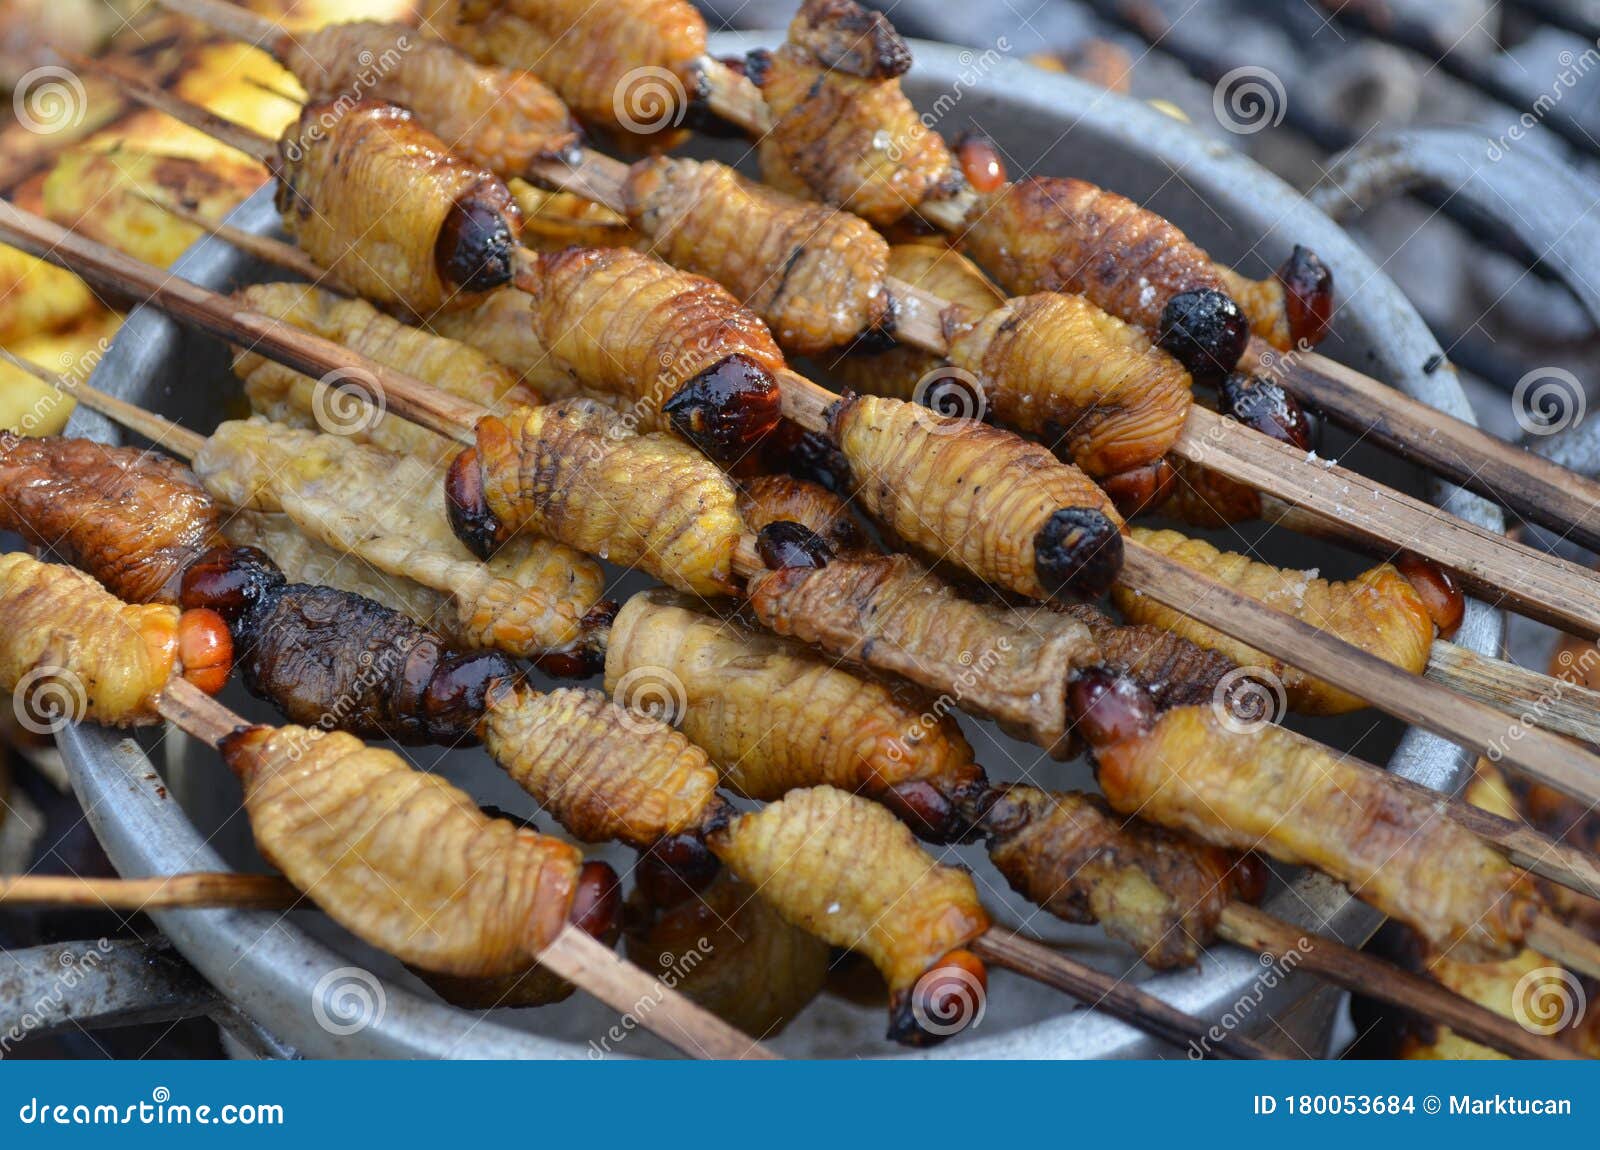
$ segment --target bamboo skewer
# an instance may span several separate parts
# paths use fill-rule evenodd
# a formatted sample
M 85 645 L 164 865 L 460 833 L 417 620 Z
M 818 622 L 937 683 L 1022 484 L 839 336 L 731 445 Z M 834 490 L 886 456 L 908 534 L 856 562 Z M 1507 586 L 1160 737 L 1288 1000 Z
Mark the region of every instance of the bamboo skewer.
M 0 906 L 66 906 L 132 911 L 202 908 L 265 909 L 288 909 L 305 901 L 305 896 L 281 876 L 223 872 L 219 873 L 191 873 L 149 878 L 85 878 L 73 876 L 0 876 Z

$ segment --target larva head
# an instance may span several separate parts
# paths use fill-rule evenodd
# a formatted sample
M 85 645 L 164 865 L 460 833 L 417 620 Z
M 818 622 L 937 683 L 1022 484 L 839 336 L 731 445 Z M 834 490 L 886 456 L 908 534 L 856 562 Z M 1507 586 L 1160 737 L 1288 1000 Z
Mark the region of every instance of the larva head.
M 984 1012 L 987 989 L 987 972 L 982 960 L 968 950 L 954 950 L 919 977 L 912 987 L 894 991 L 891 995 L 888 1038 L 905 1045 L 923 1047 L 936 1045 L 976 1022 Z
M 1232 372 L 1218 386 L 1219 407 L 1223 413 L 1264 434 L 1302 450 L 1312 450 L 1316 441 L 1314 428 L 1302 406 L 1276 382 L 1242 372 Z
M 1096 597 L 1108 590 L 1121 570 L 1123 558 L 1123 541 L 1119 527 L 1101 510 L 1083 507 L 1070 507 L 1055 511 L 1034 538 L 1035 572 L 1040 584 L 1052 595 L 1066 593 L 1086 598 Z
M 817 534 L 798 522 L 781 520 L 768 524 L 758 533 L 757 550 L 761 559 L 770 569 L 803 568 L 811 569 L 825 567 L 834 557 L 827 543 Z
M 686 833 L 661 838 L 640 855 L 634 876 L 652 905 L 664 908 L 676 905 L 706 888 L 717 875 L 721 865 L 700 834 Z
M 474 555 L 485 560 L 491 558 L 505 540 L 506 533 L 501 523 L 488 506 L 482 470 L 477 448 L 467 448 L 458 454 L 446 472 L 445 493 L 447 517 L 453 533 Z
M 746 454 L 776 427 L 781 417 L 781 392 L 775 380 L 763 367 L 742 354 L 729 355 L 684 383 L 663 405 L 662 410 L 677 433 L 709 457 L 722 463 L 735 462 Z
M 256 607 L 277 594 L 287 584 L 283 573 L 265 553 L 254 547 L 218 547 L 205 552 L 185 570 L 181 581 L 180 602 L 185 609 L 207 608 L 215 612 L 231 627 L 235 627 Z
M 1312 250 L 1296 244 L 1290 255 L 1276 271 L 1275 276 L 1283 286 L 1291 339 L 1296 347 L 1314 347 L 1326 334 L 1333 314 L 1333 273 Z
M 1418 594 L 1440 637 L 1448 638 L 1456 632 L 1464 618 L 1465 603 L 1464 596 L 1455 578 L 1441 566 L 1413 552 L 1405 551 L 1395 559 L 1395 566 Z
M 620 928 L 622 900 L 620 880 L 612 867 L 604 862 L 592 860 L 584 863 L 580 869 L 575 887 L 574 897 L 568 916 L 569 923 L 595 938 L 604 941 L 614 941 Z
M 1080 671 L 1069 686 L 1067 693 L 1068 708 L 1077 729 L 1092 747 L 1112 746 L 1141 736 L 1153 726 L 1156 720 L 1156 708 L 1148 692 L 1133 680 L 1105 668 L 1090 668 Z
M 1100 477 L 1097 482 L 1125 519 L 1156 508 L 1165 501 L 1172 492 L 1178 474 L 1166 459 L 1162 458 L 1152 463 L 1112 475 Z
M 462 651 L 442 649 L 423 668 L 425 679 L 421 686 L 417 710 L 425 725 L 429 741 L 443 745 L 456 745 L 476 741 L 476 730 L 485 713 L 492 693 L 501 686 L 513 684 L 519 677 L 516 667 L 503 653 L 496 651 Z
M 1249 321 L 1234 301 L 1224 293 L 1211 287 L 1180 292 L 1169 300 L 1162 311 L 1157 339 L 1158 345 L 1179 361 L 1198 385 L 1214 386 L 1237 364 L 1245 349 L 1250 335 Z
M 504 186 L 487 176 L 480 184 L 453 202 L 441 226 L 435 245 L 434 258 L 440 278 L 454 289 L 480 294 L 509 283 L 514 275 L 514 257 L 520 237 L 521 221 L 517 207 Z

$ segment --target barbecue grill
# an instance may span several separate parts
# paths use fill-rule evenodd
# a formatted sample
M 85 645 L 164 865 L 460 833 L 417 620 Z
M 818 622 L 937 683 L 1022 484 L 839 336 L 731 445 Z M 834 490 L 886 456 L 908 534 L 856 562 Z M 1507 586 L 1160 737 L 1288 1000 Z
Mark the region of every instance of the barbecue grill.
M 1295 241 L 1310 245 L 1358 292 L 1343 300 L 1326 351 L 1426 402 L 1470 421 L 1471 410 L 1438 345 L 1404 297 L 1332 222 L 1275 177 L 1148 107 L 1005 60 L 974 87 L 962 82 L 973 53 L 918 42 L 905 89 L 920 109 L 947 109 L 943 131 L 982 124 L 1018 168 L 1089 176 L 1168 215 L 1218 258 L 1252 275 L 1267 271 Z M 210 910 L 153 914 L 171 941 L 221 997 L 205 1007 L 256 1051 L 342 1057 L 584 1057 L 616 1020 L 603 1008 L 577 999 L 535 1013 L 477 1015 L 441 1005 L 398 965 L 362 946 L 317 915 Z M 142 744 L 97 727 L 71 727 L 59 735 L 78 795 L 118 871 L 131 876 L 251 866 L 248 837 L 232 783 L 221 780 L 210 753 L 174 731 Z M 830 1056 L 1102 1058 L 1182 1054 L 1101 1015 L 1074 1009 L 1059 995 L 1020 982 L 993 996 L 989 1015 L 975 1032 L 926 1054 L 908 1054 L 882 1040 L 882 1011 L 831 996 L 819 1001 L 772 1043 L 781 1054 Z M 1285 977 L 1245 952 L 1217 947 L 1198 971 L 1149 977 L 1147 986 L 1183 1010 L 1283 1042 L 1293 1053 L 1323 1053 L 1336 997 L 1305 977 Z M 97 371 L 97 386 L 197 428 L 208 428 L 230 413 L 237 390 L 223 350 L 144 308 L 133 314 Z M 1434 736 L 1361 715 L 1314 724 L 1319 738 L 1362 754 L 1419 783 L 1451 789 L 1471 766 L 1467 753 Z M 1378 916 L 1319 875 L 1289 873 L 1267 903 L 1274 914 L 1355 944 L 1376 929 Z M 1329 435 L 1324 454 L 1350 457 L 1362 471 L 1450 505 L 1470 521 L 1500 531 L 1499 510 L 1440 483 L 1420 488 L 1410 469 Z M 1093 930 L 1066 927 L 1000 890 L 990 871 L 983 893 L 1003 917 L 1054 940 L 1074 943 L 1103 965 L 1122 970 L 1130 960 Z M 1086 769 L 1041 762 L 1038 752 L 969 722 L 980 759 L 1002 780 L 1038 765 L 1052 783 L 1087 783 Z M 262 268 L 221 242 L 208 239 L 186 254 L 177 274 L 223 291 L 267 276 Z M 486 803 L 526 812 L 527 798 L 478 755 L 445 756 L 434 764 L 423 751 L 418 764 L 442 771 Z M 1269 559 L 1332 571 L 1354 567 L 1348 559 L 1306 542 L 1251 537 Z M 1498 652 L 1504 619 L 1481 603 L 1472 603 L 1456 642 L 1481 654 Z M 261 234 L 277 227 L 269 190 L 263 190 L 237 212 L 232 223 Z M 725 56 L 778 41 L 780 33 L 716 36 L 712 51 Z M 609 1047 L 621 1055 L 657 1055 L 667 1049 L 641 1031 Z M 110 439 L 119 434 L 103 420 L 81 409 L 68 432 Z M 236 691 L 228 701 L 249 716 L 267 717 L 266 708 Z M 706 152 L 728 161 L 746 157 L 744 147 L 723 143 Z M 171 981 L 150 980 L 151 994 L 173 993 Z M 124 1014 L 153 1005 L 115 1001 Z M 192 995 L 172 1011 L 201 1009 Z

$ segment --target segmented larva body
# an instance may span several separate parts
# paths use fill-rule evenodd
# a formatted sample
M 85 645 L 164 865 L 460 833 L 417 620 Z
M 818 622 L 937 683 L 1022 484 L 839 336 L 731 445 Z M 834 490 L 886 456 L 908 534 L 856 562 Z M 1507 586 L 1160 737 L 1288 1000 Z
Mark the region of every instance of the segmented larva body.
M 398 322 L 363 300 L 341 296 L 311 285 L 288 283 L 250 285 L 234 294 L 242 305 L 342 345 L 356 353 L 429 382 L 440 389 L 495 411 L 506 405 L 539 403 L 539 394 L 519 384 L 516 374 L 484 353 L 456 341 Z M 238 349 L 233 367 L 255 412 L 279 423 L 330 432 L 437 464 L 455 446 L 443 436 L 385 411 L 367 413 L 360 400 L 247 349 Z
M 620 841 L 642 849 L 667 836 L 700 831 L 724 806 L 715 794 L 719 775 L 700 749 L 663 722 L 623 709 L 598 691 L 564 688 L 543 695 L 524 688 L 503 692 L 490 702 L 481 731 L 486 746 L 496 761 L 573 835 L 586 842 Z
M 68 721 L 86 720 L 119 727 L 157 723 L 156 700 L 177 668 L 180 611 L 166 604 L 133 605 L 122 602 L 86 575 L 66 566 L 44 563 L 19 552 L 0 555 L 0 661 L 0 686 L 42 719 Z
M 870 543 L 860 525 L 843 499 L 817 484 L 780 474 L 754 477 L 741 482 L 737 504 L 740 515 L 749 533 L 756 534 L 773 522 L 792 522 L 804 526 L 825 542 L 834 556 L 841 558 L 864 558 L 880 553 Z
M 223 755 L 244 783 L 245 803 L 259 852 L 335 920 L 368 943 L 424 970 L 465 977 L 491 977 L 524 971 L 565 926 L 577 886 L 581 856 L 574 846 L 484 815 L 467 794 L 437 776 L 412 769 L 398 754 L 368 747 L 352 735 L 287 726 L 250 728 L 224 741 Z
M 1115 474 L 1162 459 L 1180 436 L 1192 402 L 1190 377 L 1176 360 L 1153 346 L 1144 332 L 1100 310 L 1080 296 L 1044 292 L 1013 299 L 952 334 L 949 361 L 979 378 L 998 422 L 1044 438 L 1093 476 Z
M 606 689 L 613 692 L 625 689 L 631 677 L 658 675 L 684 692 L 678 729 L 711 757 L 732 789 L 751 799 L 773 800 L 795 787 L 823 783 L 876 797 L 898 784 L 916 780 L 930 782 L 941 794 L 958 795 L 983 779 L 968 743 L 951 716 L 932 712 L 932 700 L 849 672 L 796 646 L 695 611 L 668 594 L 644 592 L 628 600 L 614 622 L 606 657 Z
M 651 241 L 649 250 L 670 263 L 713 278 L 764 319 L 782 346 L 792 353 L 811 355 L 846 344 L 882 320 L 890 300 L 884 285 L 888 262 L 888 244 L 865 220 L 809 201 L 796 199 L 749 181 L 724 164 L 657 156 L 633 165 L 624 190 L 629 218 Z
M 743 531 L 731 482 L 715 464 L 686 444 L 664 435 L 632 436 L 613 412 L 575 399 L 558 405 L 520 410 L 503 420 L 488 417 L 477 425 L 478 460 L 486 504 L 497 520 L 509 530 L 529 529 L 623 566 L 639 567 L 677 589 L 713 596 L 731 592 L 733 554 Z
M 910 830 L 882 806 L 830 786 L 797 790 L 757 812 L 738 817 L 708 839 L 713 849 L 730 871 L 759 890 L 785 919 L 830 943 L 862 953 L 873 962 L 888 983 L 892 998 L 904 996 L 940 959 L 984 933 L 990 925 L 969 873 L 937 863 L 917 844 Z
M 520 212 L 505 185 L 489 172 L 456 155 L 401 108 L 363 99 L 349 107 L 311 104 L 279 144 L 277 203 L 287 232 L 313 260 L 336 275 L 342 285 L 366 299 L 423 316 L 470 299 L 471 294 L 505 283 L 510 274 L 510 255 L 520 228 Z
M 353 91 L 425 113 L 429 130 L 474 163 L 507 177 L 527 172 L 532 161 L 571 149 L 580 138 L 564 103 L 529 71 L 487 67 L 410 27 L 363 21 L 333 24 L 283 39 L 284 62 L 314 101 L 334 99 Z
M 1345 582 L 1318 579 L 1313 572 L 1287 571 L 1232 552 L 1223 552 L 1203 540 L 1189 538 L 1178 532 L 1135 528 L 1130 533 L 1136 541 L 1245 594 L 1417 675 L 1425 669 L 1435 632 L 1433 621 L 1413 585 L 1392 565 L 1382 563 Z M 1224 653 L 1241 667 L 1263 668 L 1282 683 L 1290 708 L 1308 714 L 1340 714 L 1366 706 L 1364 701 L 1208 627 L 1138 592 L 1116 587 L 1112 600 L 1131 622 L 1151 624 L 1183 636 L 1204 647 Z
M 550 399 L 567 398 L 582 391 L 568 369 L 552 357 L 537 335 L 535 301 L 529 293 L 517 287 L 505 287 L 474 296 L 464 306 L 428 317 L 425 326 L 429 331 L 478 351 L 513 372 L 523 385 Z
M 1217 683 L 1236 666 L 1230 658 L 1162 628 L 1143 624 L 1119 624 L 1091 604 L 1065 603 L 1064 611 L 1088 627 L 1100 651 L 1101 666 L 1132 679 L 1149 692 L 1159 709 L 1211 700 Z
M 680 135 L 668 129 L 682 121 L 689 65 L 706 52 L 706 22 L 687 0 L 552 0 L 429 0 L 427 26 L 479 60 L 509 67 L 534 67 L 578 117 L 591 126 L 626 135 L 640 132 L 653 147 L 670 148 Z
M 115 595 L 130 602 L 176 602 L 178 581 L 185 566 L 216 541 L 221 516 L 190 470 L 164 456 L 137 448 L 109 446 L 82 439 L 24 437 L 0 430 L 0 528 L 17 532 L 33 545 L 50 549 L 56 556 L 88 572 Z M 118 509 L 114 517 L 103 513 L 107 506 Z
M 1159 505 L 1145 510 L 1203 528 L 1216 528 L 1260 518 L 1262 511 L 1261 494 L 1252 487 L 1183 457 L 1171 456 L 1166 460 L 1172 471 L 1172 482 L 1166 498 Z
M 1287 296 L 1282 281 L 1275 277 L 1259 280 L 1251 279 L 1224 265 L 1218 264 L 1214 266 L 1224 288 L 1250 319 L 1252 333 L 1281 351 L 1294 347 L 1294 336 L 1287 304 Z
M 1223 910 L 1245 884 L 1239 856 L 1219 848 L 1189 843 L 1157 828 L 1132 824 L 1111 813 L 1100 796 L 1071 792 L 1051 792 L 1019 785 L 1004 788 L 985 817 L 985 825 L 997 829 L 989 849 L 991 860 L 1017 892 L 1058 917 L 1073 923 L 1101 923 L 1110 936 L 1132 945 L 1150 965 L 1159 969 L 1194 965 L 1214 934 Z
M 681 271 L 641 253 L 621 248 L 571 248 L 540 258 L 540 273 L 530 285 L 537 336 L 543 346 L 568 370 L 575 386 L 632 399 L 632 423 L 641 431 L 669 427 L 661 406 L 685 383 L 737 355 L 770 373 L 784 368 L 784 358 L 762 321 L 723 287 L 709 279 Z
M 1042 582 L 1036 543 L 1058 512 L 1069 508 L 1097 512 L 1114 527 L 1122 522 L 1108 499 L 1083 472 L 1056 459 L 1047 449 L 976 421 L 943 417 L 918 405 L 861 395 L 839 403 L 832 414 L 833 435 L 851 465 L 858 497 L 871 513 L 898 536 L 936 558 L 954 563 L 990 584 L 1032 598 L 1047 598 L 1060 588 Z M 1117 558 L 1106 547 L 1105 562 L 1114 568 Z
M 1346 884 L 1363 900 L 1418 930 L 1429 942 L 1466 960 L 1506 958 L 1515 953 L 1537 907 L 1523 888 L 1525 876 L 1503 856 L 1438 813 L 1436 801 L 1391 787 L 1383 774 L 1270 722 L 1245 736 L 1228 731 L 1212 706 L 1169 709 L 1147 733 L 1096 750 L 1100 783 L 1112 806 L 1222 848 L 1261 851 L 1285 863 L 1310 865 Z

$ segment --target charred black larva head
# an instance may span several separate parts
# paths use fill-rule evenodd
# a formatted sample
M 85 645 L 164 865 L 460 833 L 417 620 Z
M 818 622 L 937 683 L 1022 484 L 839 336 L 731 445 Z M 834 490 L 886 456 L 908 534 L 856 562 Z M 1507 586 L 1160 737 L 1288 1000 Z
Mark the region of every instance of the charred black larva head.
M 898 297 L 886 291 L 886 301 L 883 311 L 873 325 L 860 332 L 850 345 L 849 350 L 851 355 L 872 355 L 884 353 L 900 345 L 896 337 L 901 305 Z
M 488 506 L 477 448 L 467 448 L 458 454 L 447 471 L 445 485 L 447 518 L 456 537 L 478 558 L 488 561 L 505 541 L 507 532 Z
M 758 88 L 764 87 L 773 61 L 773 52 L 768 49 L 756 49 L 747 53 L 744 59 L 743 74 Z
M 1097 482 L 1124 518 L 1130 518 L 1158 507 L 1170 496 L 1178 475 L 1168 460 L 1163 458 L 1151 463 L 1126 471 L 1098 478 Z
M 700 834 L 686 833 L 662 838 L 641 854 L 635 872 L 636 881 L 652 904 L 664 908 L 676 905 L 706 888 L 716 876 L 721 865 Z
M 1068 687 L 1067 696 L 1068 707 L 1076 727 L 1092 747 L 1111 746 L 1141 736 L 1153 726 L 1156 720 L 1156 707 L 1148 692 L 1132 679 L 1105 668 L 1088 668 L 1079 672 Z
M 1310 419 L 1298 401 L 1276 382 L 1242 372 L 1231 372 L 1218 386 L 1219 407 L 1221 412 L 1262 433 L 1302 450 L 1311 450 L 1315 444 L 1315 431 Z
M 1119 527 L 1103 512 L 1095 508 L 1073 507 L 1057 510 L 1037 533 L 1034 542 L 1036 576 L 1043 587 L 1053 594 L 1071 593 L 1088 599 L 1107 591 L 1121 570 L 1123 559 L 1123 542 Z
M 947 955 L 921 976 L 911 988 L 897 991 L 891 995 L 888 1038 L 903 1045 L 925 1047 L 936 1045 L 964 1029 L 982 1015 L 987 987 L 987 973 L 983 962 L 969 950 L 956 950 Z
M 792 420 L 783 419 L 775 431 L 762 443 L 762 455 L 766 470 L 787 473 L 799 479 L 810 481 L 836 494 L 846 494 L 854 486 L 848 461 L 834 440 L 826 434 L 801 427 Z
M 287 579 L 268 555 L 254 547 L 216 547 L 204 553 L 185 570 L 181 581 L 180 602 L 185 609 L 207 608 L 215 611 L 233 628 L 250 612 L 284 588 Z
M 720 462 L 732 462 L 742 457 L 776 427 L 782 415 L 780 388 L 766 369 L 744 355 L 731 354 L 686 382 L 661 407 L 676 432 L 711 458 Z
M 517 246 L 517 233 L 511 222 L 498 206 L 469 196 L 453 204 L 442 225 L 435 246 L 436 266 L 442 279 L 454 288 L 469 292 L 484 292 L 507 284 L 512 279 L 514 253 Z
M 1157 344 L 1182 364 L 1197 384 L 1213 386 L 1236 366 L 1246 347 L 1250 333 L 1249 322 L 1237 304 L 1223 292 L 1208 287 L 1179 293 L 1168 301 L 1161 315 Z
M 1312 250 L 1297 243 L 1288 257 L 1275 273 L 1285 292 L 1285 303 L 1291 338 L 1296 346 L 1314 346 L 1325 336 L 1333 311 L 1333 273 Z
M 821 537 L 802 524 L 792 521 L 780 520 L 767 524 L 757 535 L 757 551 L 763 562 L 772 570 L 791 568 L 815 569 L 825 567 L 834 557 L 832 550 Z
M 607 863 L 596 860 L 585 861 L 580 869 L 568 918 L 570 924 L 597 939 L 614 939 L 620 927 L 622 906 L 621 883 L 614 869 Z
M 486 711 L 490 698 L 498 686 L 516 682 L 518 670 L 508 657 L 497 651 L 446 651 L 435 662 L 421 694 L 418 712 L 424 721 L 429 742 L 449 746 L 477 741 L 476 730 Z

